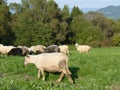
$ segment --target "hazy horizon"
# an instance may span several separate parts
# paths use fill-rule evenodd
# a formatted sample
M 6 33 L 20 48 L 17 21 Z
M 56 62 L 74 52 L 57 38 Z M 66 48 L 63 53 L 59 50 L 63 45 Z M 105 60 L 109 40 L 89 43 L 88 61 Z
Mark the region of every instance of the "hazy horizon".
M 63 8 L 65 4 L 66 5 L 67 5 L 71 8 L 74 6 L 78 6 L 80 8 L 97 8 L 97 9 L 106 7 L 112 5 L 116 6 L 120 5 L 120 1 L 118 0 L 99 0 L 101 1 L 93 0 L 68 0 L 70 1 L 66 0 L 55 0 L 55 2 L 60 6 L 58 7 Z M 15 3 L 19 3 L 22 1 L 20 0 L 7 0 L 8 4 L 10 3 L 17 2 Z

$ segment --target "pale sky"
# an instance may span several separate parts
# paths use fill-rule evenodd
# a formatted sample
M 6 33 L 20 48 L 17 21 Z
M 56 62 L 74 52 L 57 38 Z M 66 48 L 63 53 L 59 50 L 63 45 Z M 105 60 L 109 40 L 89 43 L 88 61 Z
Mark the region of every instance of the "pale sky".
M 80 8 L 101 8 L 111 5 L 115 5 L 116 6 L 120 5 L 120 0 L 55 0 L 57 4 L 58 4 L 61 9 L 62 7 L 63 9 L 64 5 L 68 5 L 69 7 L 78 6 Z M 7 3 L 15 2 L 19 3 L 22 1 L 20 0 L 6 0 L 9 2 Z

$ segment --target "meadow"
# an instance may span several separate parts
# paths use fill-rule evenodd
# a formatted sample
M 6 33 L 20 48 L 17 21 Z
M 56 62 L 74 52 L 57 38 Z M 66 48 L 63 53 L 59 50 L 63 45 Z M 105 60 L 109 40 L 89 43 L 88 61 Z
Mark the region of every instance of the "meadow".
M 45 73 L 46 77 L 46 81 L 42 81 L 42 79 L 37 80 L 37 71 L 36 67 L 32 64 L 30 64 L 27 66 L 26 67 L 23 65 L 24 61 L 24 57 L 16 56 L 12 56 L 0 55 L 0 90 L 120 90 L 120 47 L 108 47 L 106 48 L 92 48 L 91 51 L 87 54 L 81 54 L 78 52 L 73 47 L 70 51 L 69 60 L 69 68 L 72 73 L 72 75 L 71 75 L 74 81 L 74 84 L 70 84 L 66 76 L 63 79 L 60 83 L 57 83 L 55 82 L 58 78 L 60 74 L 58 73 Z

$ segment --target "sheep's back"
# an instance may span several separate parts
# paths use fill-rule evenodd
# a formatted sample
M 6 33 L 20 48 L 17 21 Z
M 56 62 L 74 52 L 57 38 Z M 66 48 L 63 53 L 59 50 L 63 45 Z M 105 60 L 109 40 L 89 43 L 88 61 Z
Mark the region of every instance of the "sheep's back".
M 47 67 L 49 67 L 53 66 L 58 65 L 60 61 L 66 61 L 67 60 L 68 62 L 68 58 L 67 55 L 66 55 L 62 53 L 45 53 L 38 55 L 36 58 L 36 65 L 40 66 L 38 65 L 42 66 Z

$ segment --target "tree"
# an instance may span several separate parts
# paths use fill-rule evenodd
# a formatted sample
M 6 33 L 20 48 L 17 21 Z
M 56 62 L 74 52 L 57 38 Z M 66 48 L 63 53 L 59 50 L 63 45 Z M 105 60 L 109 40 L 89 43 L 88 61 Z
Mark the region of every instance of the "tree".
M 71 24 L 71 28 L 74 35 L 72 40 L 75 44 L 75 42 L 82 44 L 89 44 L 90 42 L 98 40 L 98 42 L 101 38 L 101 32 L 99 28 L 92 25 L 92 23 L 88 21 L 83 17 L 85 16 L 77 16 L 79 17 L 74 17 Z
M 44 0 L 34 0 L 36 1 L 32 0 L 28 1 L 24 0 L 24 4 L 21 5 L 23 9 L 21 13 L 17 15 L 19 16 L 17 17 L 16 18 L 13 22 L 14 29 L 13 27 L 13 29 L 16 33 L 17 38 L 15 42 L 15 45 L 25 45 L 29 46 L 37 44 L 42 44 L 47 45 L 53 43 L 53 36 L 51 35 L 52 33 L 52 31 L 49 26 L 49 23 L 45 23 L 44 20 L 45 22 L 44 17 L 44 13 L 41 12 L 42 11 L 44 12 L 45 8 L 44 10 L 44 3 L 45 5 Z M 42 7 L 41 7 L 40 3 L 41 4 L 43 5 Z M 26 7 L 29 6 L 31 5 L 31 9 L 30 7 Z M 28 5 L 29 3 L 30 5 Z M 27 3 L 27 6 L 26 5 Z
M 78 16 L 79 15 L 83 15 L 83 13 L 84 12 L 80 11 L 79 7 L 75 6 L 74 6 L 71 13 L 72 17 Z
M 11 13 L 14 14 L 18 14 L 22 11 L 21 10 L 20 4 L 14 3 L 10 3 L 9 8 Z
M 46 15 L 45 15 L 47 20 L 45 20 L 49 23 L 52 19 L 56 19 L 60 20 L 61 19 L 60 10 L 58 7 L 57 3 L 56 3 L 52 0 L 48 0 L 48 1 L 45 6 L 44 9 L 45 7 L 45 11 Z
M 71 21 L 71 16 L 67 5 L 65 5 L 61 12 L 62 20 L 67 22 L 69 25 Z
M 0 0 L 0 5 L 6 4 L 6 0 Z
M 10 25 L 11 19 L 10 17 L 11 15 L 9 11 L 9 7 L 7 6 L 5 1 L 4 0 L 0 0 L 0 43 L 7 44 L 5 45 L 12 44 L 13 44 L 13 42 L 15 38 L 14 32 L 12 30 Z
M 118 34 L 114 34 L 113 38 L 112 36 L 113 45 L 116 46 L 120 46 L 120 33 L 116 33 Z
M 114 20 L 112 26 L 114 33 L 112 38 L 112 42 L 114 46 L 120 46 L 120 21 L 118 20 L 115 21 Z
M 86 17 L 86 18 L 92 22 L 94 26 L 99 27 L 102 33 L 102 41 L 108 45 L 109 44 L 110 46 L 111 42 L 111 39 L 113 35 L 114 32 L 112 26 L 113 21 L 110 19 L 106 18 L 103 14 L 96 12 L 89 12 L 85 15 Z

